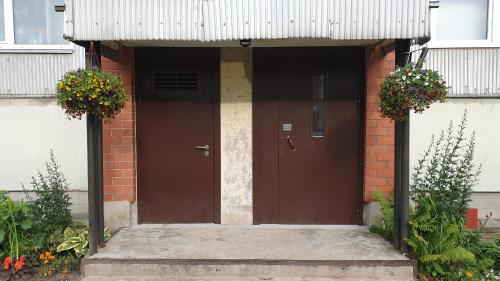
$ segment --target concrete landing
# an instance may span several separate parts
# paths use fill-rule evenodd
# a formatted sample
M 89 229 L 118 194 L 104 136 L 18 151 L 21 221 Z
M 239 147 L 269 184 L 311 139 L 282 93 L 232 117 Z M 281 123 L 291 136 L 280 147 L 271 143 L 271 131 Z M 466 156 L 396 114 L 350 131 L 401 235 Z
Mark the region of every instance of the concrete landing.
M 83 260 L 82 269 L 86 281 L 99 280 L 187 280 L 274 280 L 278 281 L 292 280 L 412 280 L 414 276 L 414 263 L 394 250 L 390 244 L 380 237 L 369 232 L 365 226 L 296 226 L 274 225 L 249 226 L 201 225 L 143 225 L 122 229 L 96 254 Z

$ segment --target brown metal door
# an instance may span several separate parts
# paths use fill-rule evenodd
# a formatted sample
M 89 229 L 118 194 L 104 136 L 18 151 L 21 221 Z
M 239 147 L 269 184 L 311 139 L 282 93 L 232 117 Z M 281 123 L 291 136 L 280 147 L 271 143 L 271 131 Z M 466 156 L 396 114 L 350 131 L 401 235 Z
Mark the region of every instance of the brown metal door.
M 363 53 L 357 49 L 315 48 L 292 48 L 290 49 L 269 49 L 255 52 L 256 95 L 258 100 L 260 132 L 256 134 L 260 140 L 256 147 L 257 167 L 256 219 L 258 223 L 308 224 L 358 224 L 360 164 L 360 125 L 359 102 L 361 65 Z
M 138 95 L 138 137 L 139 141 L 138 174 L 138 186 L 139 218 L 141 223 L 206 223 L 215 221 L 215 168 L 219 153 L 215 128 L 219 126 L 216 107 L 219 81 L 218 75 L 219 55 L 218 49 L 141 48 L 136 50 L 136 87 Z

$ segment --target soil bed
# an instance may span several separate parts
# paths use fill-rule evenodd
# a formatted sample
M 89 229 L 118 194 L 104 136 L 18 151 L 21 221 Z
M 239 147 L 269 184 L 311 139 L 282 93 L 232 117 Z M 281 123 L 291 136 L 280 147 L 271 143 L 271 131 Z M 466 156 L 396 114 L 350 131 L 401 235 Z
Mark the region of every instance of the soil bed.
M 17 274 L 14 276 L 10 275 L 10 272 L 0 271 L 0 280 L 4 281 L 78 281 L 82 279 L 78 270 L 69 274 L 56 274 L 52 276 L 48 277 L 43 277 L 35 270 L 26 270 L 21 274 Z

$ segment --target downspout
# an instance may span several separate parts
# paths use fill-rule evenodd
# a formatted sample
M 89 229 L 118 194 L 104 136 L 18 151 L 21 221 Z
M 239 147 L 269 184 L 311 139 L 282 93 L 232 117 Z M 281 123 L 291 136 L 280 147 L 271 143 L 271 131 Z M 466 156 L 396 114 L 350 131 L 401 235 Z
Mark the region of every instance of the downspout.
M 409 232 L 409 188 L 410 176 L 409 153 L 410 131 L 410 112 L 408 109 L 405 114 L 406 116 L 405 121 L 396 121 L 395 132 L 395 170 L 394 215 L 394 246 L 404 254 L 408 254 L 408 249 L 405 240 L 408 236 Z M 411 52 L 410 50 L 411 42 L 408 38 L 403 40 L 396 40 L 396 67 L 403 67 L 411 61 Z M 417 67 L 422 67 L 429 48 L 423 47 L 417 62 Z
M 89 255 L 97 253 L 98 248 L 104 246 L 104 242 L 103 193 L 103 159 L 102 126 L 102 121 L 98 116 L 87 114 L 87 150 L 88 172 L 88 199 L 89 221 Z M 100 59 L 101 55 L 100 50 L 100 43 L 88 42 L 84 42 L 87 61 L 87 68 L 92 69 L 101 65 Z
M 406 121 L 396 121 L 395 128 L 395 176 L 394 199 L 394 230 L 393 245 L 405 255 L 408 251 L 405 239 L 408 235 L 409 191 L 409 118 L 409 110 L 405 112 L 406 117 Z M 410 60 L 410 51 L 411 39 L 398 39 L 396 42 L 396 67 L 404 67 Z

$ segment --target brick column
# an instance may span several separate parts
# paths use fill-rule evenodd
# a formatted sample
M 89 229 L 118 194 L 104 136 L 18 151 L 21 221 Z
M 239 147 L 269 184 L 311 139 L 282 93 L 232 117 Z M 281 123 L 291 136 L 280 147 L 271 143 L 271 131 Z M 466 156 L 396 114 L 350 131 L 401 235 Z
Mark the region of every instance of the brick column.
M 372 200 L 372 192 L 376 189 L 386 192 L 391 192 L 394 188 L 394 169 L 395 123 L 391 120 L 386 118 L 382 118 L 378 110 L 378 104 L 379 100 L 378 95 L 379 87 L 385 77 L 395 66 L 395 52 L 385 54 L 381 48 L 367 48 L 366 55 L 366 74 L 367 78 L 366 85 L 366 111 L 365 154 L 364 201 L 368 202 Z
M 135 108 L 133 91 L 134 67 L 134 52 L 133 48 L 126 48 L 121 48 L 118 63 L 102 57 L 102 70 L 114 73 L 121 77 L 124 83 L 124 86 L 127 97 L 127 103 L 123 111 L 110 123 L 103 125 L 103 134 L 104 188 L 104 201 L 123 201 L 134 202 L 136 197 L 136 157 Z

